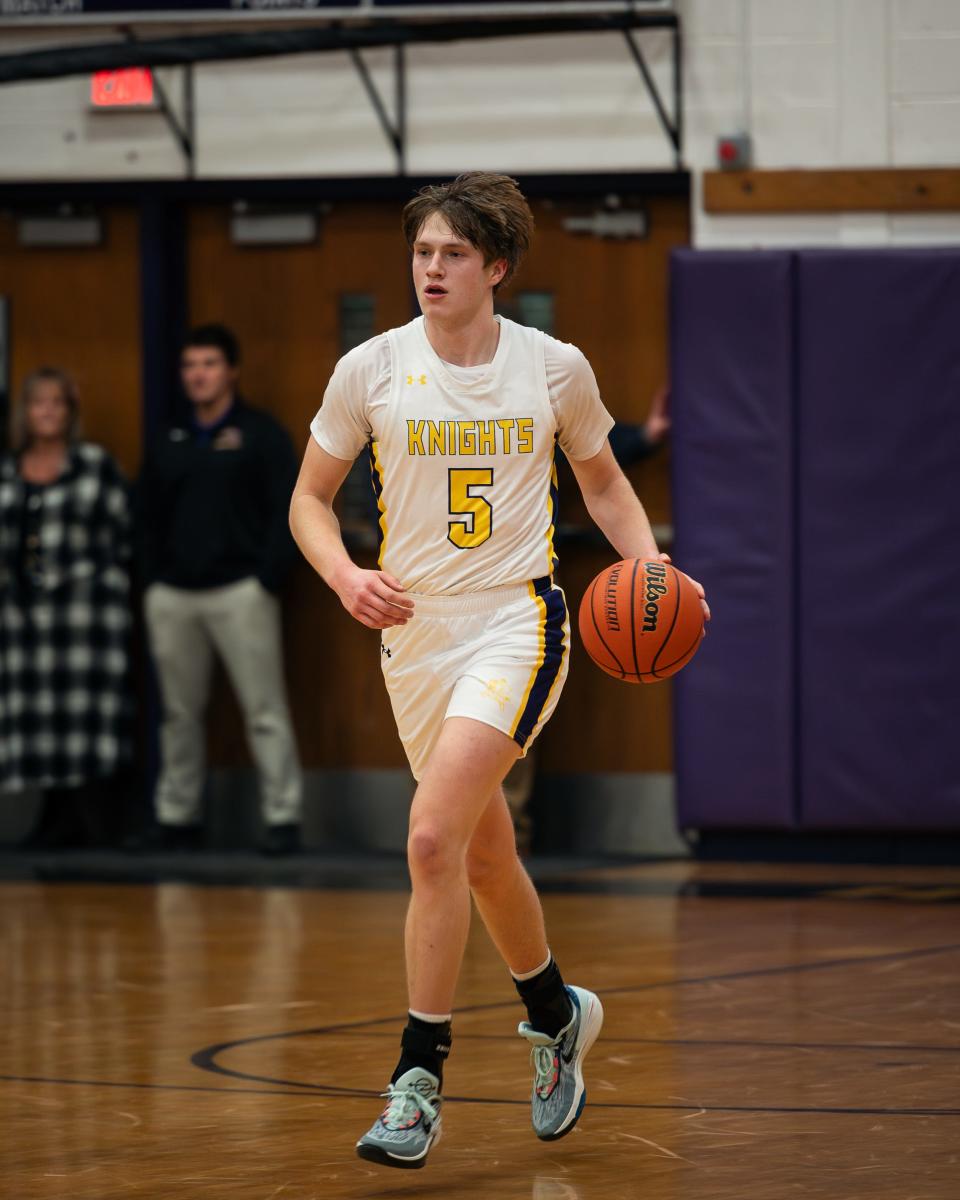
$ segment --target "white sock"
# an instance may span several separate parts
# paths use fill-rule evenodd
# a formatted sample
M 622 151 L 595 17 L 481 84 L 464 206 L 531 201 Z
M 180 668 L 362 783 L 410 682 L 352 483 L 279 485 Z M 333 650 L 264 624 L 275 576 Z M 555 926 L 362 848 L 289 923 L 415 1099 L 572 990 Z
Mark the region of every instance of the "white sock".
M 514 980 L 519 982 L 528 980 L 538 975 L 548 968 L 553 958 L 551 951 L 548 949 L 547 959 L 541 965 L 526 973 L 518 974 L 511 971 L 511 974 Z
M 410 1015 L 425 1022 L 438 1024 L 449 1023 L 452 1021 L 452 1014 L 446 1014 L 442 1015 L 426 1013 L 408 1008 Z

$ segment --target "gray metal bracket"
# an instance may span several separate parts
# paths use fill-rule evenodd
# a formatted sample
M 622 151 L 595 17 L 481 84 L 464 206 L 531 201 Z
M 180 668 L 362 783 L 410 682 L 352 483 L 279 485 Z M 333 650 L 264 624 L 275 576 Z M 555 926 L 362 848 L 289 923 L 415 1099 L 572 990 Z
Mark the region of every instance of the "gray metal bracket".
M 637 66 L 652 101 L 660 123 L 672 146 L 677 169 L 682 169 L 682 92 L 681 75 L 682 71 L 680 22 L 670 30 L 672 37 L 672 55 L 674 94 L 674 119 L 671 120 L 641 48 L 631 29 L 624 29 L 623 34 L 629 50 Z
M 159 109 L 183 155 L 188 177 L 195 178 L 195 112 L 194 89 L 194 67 L 192 63 L 186 63 L 183 68 L 182 79 L 183 83 L 182 100 L 185 119 L 185 123 L 181 124 L 174 111 L 167 90 L 154 71 L 153 82 Z M 134 32 L 128 28 L 121 30 L 129 43 L 138 44 L 139 40 Z
M 349 54 L 396 158 L 398 175 L 406 174 L 407 121 L 406 116 L 406 63 L 405 48 L 403 44 L 393 46 L 394 53 L 395 121 L 391 120 L 382 97 L 359 48 L 351 48 Z

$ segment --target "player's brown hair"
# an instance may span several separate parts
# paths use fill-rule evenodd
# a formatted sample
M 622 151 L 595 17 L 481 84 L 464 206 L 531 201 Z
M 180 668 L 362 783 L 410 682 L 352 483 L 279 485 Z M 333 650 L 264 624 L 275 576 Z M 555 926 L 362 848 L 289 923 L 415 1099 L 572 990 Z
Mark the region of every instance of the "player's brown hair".
M 405 205 L 402 216 L 402 229 L 408 245 L 412 249 L 425 221 L 435 213 L 441 214 L 454 233 L 481 251 L 486 266 L 500 258 L 507 260 L 507 267 L 503 278 L 494 288 L 495 292 L 511 279 L 529 246 L 534 226 L 532 213 L 516 181 L 509 176 L 478 171 L 463 173 L 449 183 L 424 187 Z

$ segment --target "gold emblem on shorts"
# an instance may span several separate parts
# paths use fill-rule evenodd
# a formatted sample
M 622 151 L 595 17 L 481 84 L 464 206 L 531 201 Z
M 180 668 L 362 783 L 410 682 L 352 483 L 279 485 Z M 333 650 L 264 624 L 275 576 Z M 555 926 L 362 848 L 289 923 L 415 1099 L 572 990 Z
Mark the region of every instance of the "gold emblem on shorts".
M 485 690 L 489 697 L 498 703 L 501 711 L 503 710 L 510 699 L 508 682 L 504 677 L 486 681 L 485 686 Z

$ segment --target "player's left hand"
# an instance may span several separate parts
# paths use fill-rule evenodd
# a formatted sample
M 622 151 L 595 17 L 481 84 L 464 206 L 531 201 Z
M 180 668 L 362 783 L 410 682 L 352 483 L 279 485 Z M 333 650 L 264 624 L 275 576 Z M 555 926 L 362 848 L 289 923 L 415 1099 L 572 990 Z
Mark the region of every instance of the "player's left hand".
M 697 581 L 693 579 L 684 572 L 681 572 L 688 578 L 695 588 L 700 598 L 703 611 L 705 624 L 710 621 L 711 617 L 710 609 L 705 597 L 705 592 L 703 586 Z M 660 553 L 659 557 L 661 561 L 672 565 L 672 560 L 669 554 L 664 553 Z M 703 633 L 706 634 L 706 626 Z

